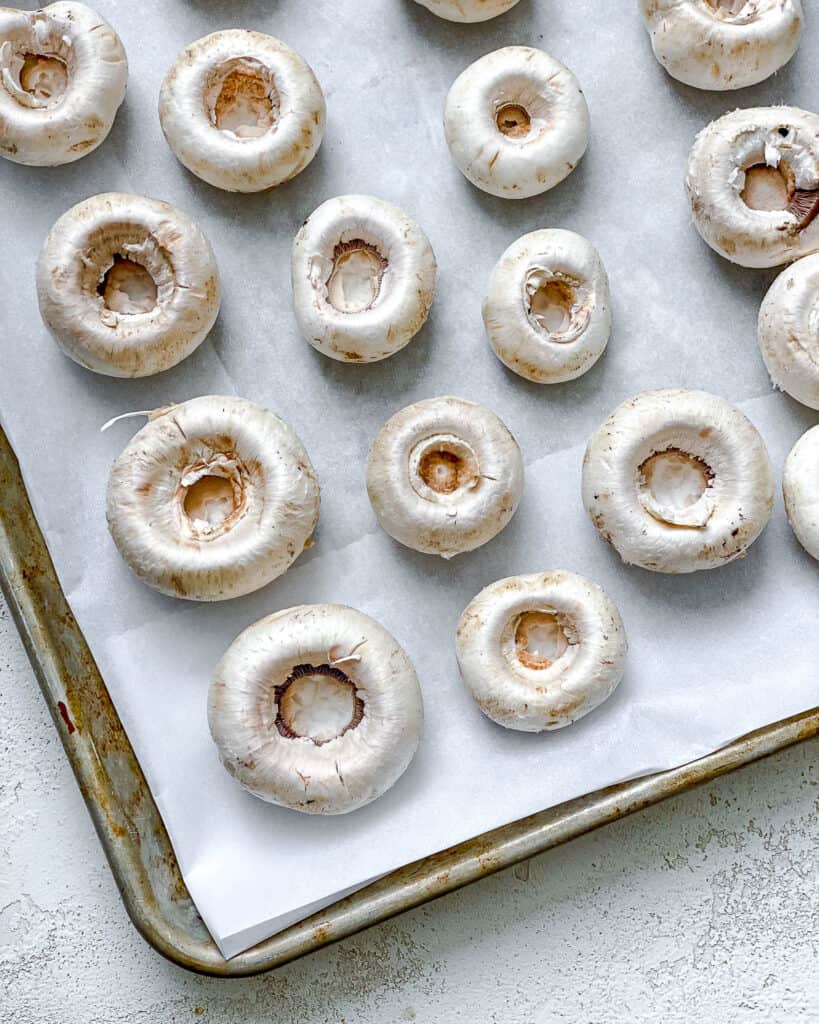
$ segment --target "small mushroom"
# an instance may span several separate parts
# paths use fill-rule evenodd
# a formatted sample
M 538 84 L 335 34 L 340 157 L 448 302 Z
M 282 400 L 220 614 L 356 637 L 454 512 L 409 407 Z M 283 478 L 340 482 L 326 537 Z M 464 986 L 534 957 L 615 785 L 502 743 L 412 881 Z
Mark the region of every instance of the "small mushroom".
M 540 50 L 524 46 L 510 46 L 489 53 L 470 65 L 455 81 L 447 96 L 444 119 L 446 138 L 453 161 L 468 180 L 482 190 L 498 197 L 517 199 L 531 197 L 551 189 L 571 173 L 588 147 L 589 113 L 585 99 L 574 74 L 553 57 Z
M 516 5 L 520 0 L 414 0 L 439 17 L 452 22 L 471 23 L 487 21 L 504 13 Z
M 61 349 L 81 366 L 114 377 L 145 377 L 170 368 L 192 353 L 204 339 L 217 319 L 220 303 L 220 287 L 215 259 L 207 239 L 191 220 L 171 204 L 138 195 L 107 193 L 86 199 L 63 214 L 49 232 L 37 264 L 37 294 L 42 318 Z
M 492 348 L 503 363 L 520 376 L 537 383 L 556 383 L 580 377 L 596 362 L 606 347 L 611 327 L 608 278 L 601 259 L 592 244 L 580 235 L 562 229 L 543 229 L 522 236 L 505 251 L 493 270 L 483 308 L 483 319 Z
M 342 362 L 371 362 L 384 359 L 406 346 L 425 323 L 433 300 L 436 276 L 436 264 L 433 250 L 423 230 L 397 206 L 371 196 L 349 195 L 332 198 L 314 210 L 294 239 L 291 267 L 294 308 L 300 331 L 306 340 L 321 353 Z
M 787 457 L 783 475 L 783 491 L 786 510 L 791 527 L 800 543 L 813 558 L 819 560 L 819 424 L 810 429 L 800 437 Z
M 697 135 L 689 156 L 686 185 L 696 228 L 708 245 L 725 258 L 742 266 L 762 268 L 780 265 L 819 249 L 819 221 L 815 220 L 819 207 L 819 116 L 794 107 L 779 106 L 735 110 L 714 121 Z
M 582 501 L 597 530 L 619 553 L 624 562 L 657 572 L 684 573 L 717 567 L 743 555 L 765 527 L 771 515 L 774 491 L 773 472 L 764 442 L 750 421 L 728 401 L 701 390 L 668 389 L 644 392 L 618 406 L 592 436 L 583 460 Z
M 406 653 L 384 627 L 363 613 L 346 606 L 325 604 L 299 606 L 272 614 L 250 626 L 230 646 L 217 667 L 209 692 L 208 715 L 210 730 L 225 769 L 248 791 L 263 800 L 311 814 L 342 814 L 361 807 L 385 793 L 407 769 L 418 746 L 423 720 L 422 696 L 416 673 Z
M 0 155 L 16 163 L 37 166 L 56 166 L 74 161 L 93 151 L 106 139 L 126 92 L 128 69 L 124 48 L 114 29 L 95 11 L 81 3 L 57 2 L 35 12 L 0 7 Z
M 801 0 L 641 0 L 642 12 L 656 58 L 672 77 L 688 85 L 704 90 L 725 91 L 751 86 L 771 76 L 791 59 L 799 46 L 803 23 Z
M 307 453 L 295 433 L 275 414 L 247 400 L 226 396 L 204 396 L 148 413 L 149 422 L 136 434 L 112 466 L 107 495 L 107 516 L 110 533 L 125 562 L 142 581 L 165 594 L 192 600 L 215 601 L 241 596 L 257 590 L 282 574 L 309 544 L 319 514 L 319 485 Z
M 480 707 L 489 718 L 507 728 L 529 732 L 558 729 L 579 720 L 608 698 L 623 677 L 627 646 L 625 630 L 616 606 L 600 586 L 572 572 L 553 570 L 548 572 L 510 577 L 488 585 L 469 604 L 461 616 L 456 635 L 456 650 L 461 676 Z
M 264 190 L 292 179 L 310 163 L 322 142 L 326 115 L 325 98 L 312 70 L 300 56 L 280 40 L 255 31 L 222 30 L 198 39 L 182 52 L 165 77 L 160 93 L 159 114 L 164 136 L 178 160 L 197 177 L 220 189 L 246 193 Z
M 780 274 L 772 284 L 761 305 L 758 323 L 758 337 L 761 354 L 774 385 L 786 392 L 798 401 L 814 409 L 819 409 L 819 253 L 798 260 Z
M 394 539 L 414 550 L 449 558 L 487 543 L 508 524 L 518 505 L 523 489 L 523 461 L 517 442 L 501 420 L 492 411 L 472 402 L 452 396 L 420 401 L 399 411 L 384 425 L 372 444 L 367 465 L 367 491 L 380 526 Z

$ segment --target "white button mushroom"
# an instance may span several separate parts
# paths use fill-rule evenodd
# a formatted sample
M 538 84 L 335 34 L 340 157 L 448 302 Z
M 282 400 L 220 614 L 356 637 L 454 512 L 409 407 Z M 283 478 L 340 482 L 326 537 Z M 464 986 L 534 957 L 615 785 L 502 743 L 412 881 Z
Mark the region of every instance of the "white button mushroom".
M 627 645 L 624 627 L 616 606 L 600 586 L 568 571 L 554 571 L 506 578 L 489 585 L 472 600 L 461 617 L 456 634 L 456 653 L 462 677 L 484 714 L 506 728 L 530 732 L 562 728 L 585 716 L 610 696 L 623 676 Z
M 593 245 L 580 235 L 562 229 L 543 229 L 523 235 L 506 250 L 493 270 L 483 308 L 483 319 L 493 350 L 505 365 L 524 378 L 541 383 L 554 383 L 573 379 L 585 373 L 598 359 L 606 347 L 611 327 L 608 279 L 602 262 Z
M 216 261 L 207 239 L 191 220 L 171 204 L 142 196 L 109 192 L 92 197 L 69 209 L 53 226 L 41 251 L 37 266 L 37 294 L 42 318 L 62 350 L 83 367 L 114 377 L 144 377 L 170 368 L 190 354 L 205 338 L 216 320 L 221 302 Z
M 324 604 L 291 608 L 268 616 L 248 628 L 234 641 L 220 661 L 209 692 L 208 713 L 210 729 L 224 767 L 248 791 L 267 801 L 312 814 L 339 814 L 355 810 L 385 793 L 407 769 L 418 746 L 423 719 L 421 690 L 412 663 L 394 638 L 379 624 L 365 614 L 345 606 Z
M 59 2 L 33 12 L 0 7 L 0 155 L 20 164 L 50 167 L 75 161 L 95 149 L 106 138 L 125 95 L 128 71 L 125 51 L 117 34 L 97 12 L 80 3 Z
M 517 442 L 501 420 L 491 411 L 475 403 L 451 396 L 421 401 L 400 410 L 382 427 L 370 450 L 367 469 L 367 491 L 380 526 L 397 541 L 417 551 L 450 557 L 477 548 L 490 540 L 508 524 L 518 505 L 523 489 L 523 461 Z
M 686 185 L 696 227 L 707 244 L 730 261 L 748 267 L 771 267 L 788 262 L 819 249 L 819 221 L 814 220 L 819 209 L 819 116 L 793 107 L 780 106 L 736 110 L 711 123 L 697 135 L 689 157 Z
M 819 425 L 810 429 L 800 437 L 790 452 L 786 461 L 783 476 L 783 489 L 786 512 L 792 528 L 799 542 L 813 558 L 819 560 Z
M 451 22 L 472 23 L 486 21 L 501 15 L 516 5 L 520 0 L 415 0 L 420 4 L 438 16 Z
M 240 596 L 256 590 L 283 574 L 309 543 L 319 514 L 319 485 L 307 453 L 295 433 L 273 413 L 239 397 L 205 396 L 155 411 L 115 461 L 109 481 L 107 497 L 107 520 L 114 542 L 131 570 L 145 583 L 166 594 L 192 600 L 215 601 Z
M 761 354 L 774 385 L 809 407 L 819 410 L 819 253 L 799 260 L 781 273 L 772 284 L 761 305 L 758 323 L 758 337 Z
M 435 289 L 436 265 L 433 249 L 421 228 L 397 206 L 371 196 L 349 195 L 330 199 L 317 208 L 305 222 L 294 240 L 291 265 L 294 308 L 300 330 L 305 339 L 323 354 L 343 362 L 370 362 L 384 359 L 406 346 L 427 320 Z
M 159 115 L 165 138 L 179 161 L 191 172 L 213 186 L 229 191 L 254 192 L 274 187 L 294 177 L 310 163 L 320 146 L 325 126 L 326 108 L 322 90 L 310 66 L 293 50 L 276 38 L 255 31 L 223 30 L 198 39 L 183 51 L 166 75 L 160 92 Z
M 667 389 L 642 393 L 620 405 L 592 436 L 583 460 L 582 501 L 600 535 L 614 546 L 624 561 L 656 572 L 683 573 L 716 567 L 742 556 L 768 523 L 773 505 L 773 472 L 764 442 L 750 421 L 726 400 L 706 392 L 683 389 Z
M 803 20 L 800 0 L 641 0 L 642 12 L 656 58 L 673 78 L 700 89 L 720 91 L 738 89 L 760 82 L 772 75 L 792 58 L 800 43 Z
M 517 199 L 538 195 L 559 184 L 575 167 L 588 147 L 589 119 L 587 104 L 574 74 L 546 52 L 526 46 L 510 46 L 487 54 L 468 67 L 453 83 L 446 101 L 444 121 L 446 138 L 453 160 L 465 177 L 479 188 L 495 196 Z

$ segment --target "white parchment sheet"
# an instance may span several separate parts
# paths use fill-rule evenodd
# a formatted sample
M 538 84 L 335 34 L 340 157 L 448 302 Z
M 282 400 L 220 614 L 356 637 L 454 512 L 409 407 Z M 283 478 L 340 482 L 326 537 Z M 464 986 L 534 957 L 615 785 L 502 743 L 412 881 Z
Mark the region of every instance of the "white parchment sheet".
M 623 567 L 585 519 L 578 492 L 582 444 L 607 412 L 639 389 L 673 385 L 704 387 L 742 404 L 767 440 L 777 471 L 796 437 L 819 418 L 770 388 L 754 341 L 757 306 L 775 273 L 735 269 L 710 252 L 694 232 L 682 188 L 686 155 L 696 129 L 733 106 L 787 101 L 818 110 L 819 19 L 811 18 L 800 54 L 776 79 L 736 96 L 704 95 L 671 82 L 655 62 L 633 0 L 523 0 L 509 15 L 483 25 L 457 26 L 438 20 L 409 0 L 144 0 L 95 0 L 123 37 L 130 61 L 129 94 L 108 141 L 95 154 L 62 169 L 30 169 L 2 162 L 0 406 L 66 593 L 94 652 L 162 812 L 189 888 L 224 955 L 233 955 L 369 878 L 505 822 L 612 782 L 689 761 L 752 729 L 818 703 L 819 574 L 790 534 L 780 500 L 767 530 L 746 559 L 714 571 L 677 579 Z M 350 603 L 382 621 L 404 645 L 417 667 L 427 708 L 424 735 L 415 763 L 388 795 L 352 815 L 321 819 L 270 806 L 244 794 L 220 767 L 206 727 L 206 693 L 214 662 L 241 629 L 272 610 L 314 600 Z M 322 485 L 322 513 L 315 544 L 285 577 L 249 598 L 218 605 L 194 605 L 155 595 L 129 574 L 106 533 L 103 500 L 109 466 L 139 424 L 126 420 L 101 436 L 98 426 L 117 413 L 218 392 L 238 393 L 272 408 L 293 426 L 309 449 Z M 89 194 L 111 190 L 135 191 L 172 201 L 196 219 L 214 244 L 225 292 L 221 316 L 208 342 L 179 368 L 145 381 L 117 381 L 89 373 L 60 355 L 39 320 L 34 289 L 34 261 L 49 227 L 63 211 Z M 509 733 L 484 719 L 459 682 L 453 651 L 454 628 L 464 606 L 481 587 L 502 576 L 554 567 L 573 569 L 600 581 L 620 606 L 631 644 L 627 675 L 612 700 L 570 729 L 540 736 Z M 330 120 L 316 161 L 295 181 L 266 195 L 240 196 L 219 192 L 187 174 L 164 144 L 155 109 L 161 77 L 185 43 L 220 27 L 250 27 L 280 36 L 311 62 L 326 92 Z M 449 563 L 403 549 L 378 529 L 367 500 L 363 477 L 368 444 L 389 415 L 410 401 L 451 392 L 495 408 L 518 437 L 528 468 L 521 509 L 505 532 L 486 547 Z M 346 192 L 373 193 L 403 206 L 428 232 L 440 264 L 438 292 L 429 323 L 407 350 L 380 364 L 360 368 L 327 361 L 299 338 L 290 307 L 289 252 L 294 232 L 321 200 Z M 469 186 L 448 158 L 440 121 L 446 90 L 463 67 L 490 49 L 512 42 L 539 45 L 569 65 L 580 78 L 592 112 L 591 148 L 576 172 L 549 194 L 518 204 L 488 197 Z M 489 271 L 505 247 L 523 232 L 548 225 L 574 229 L 595 242 L 610 272 L 615 327 L 607 354 L 583 379 L 550 388 L 526 383 L 501 367 L 484 338 L 479 308 Z

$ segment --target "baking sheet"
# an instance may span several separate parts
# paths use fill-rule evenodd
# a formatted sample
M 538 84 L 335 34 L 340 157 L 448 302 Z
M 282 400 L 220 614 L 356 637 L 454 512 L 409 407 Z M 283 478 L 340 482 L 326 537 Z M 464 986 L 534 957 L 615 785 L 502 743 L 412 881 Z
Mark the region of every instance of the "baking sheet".
M 119 30 L 131 59 L 128 97 L 107 144 L 77 164 L 51 170 L 2 165 L 0 408 L 68 599 L 91 646 L 161 810 L 191 894 L 225 956 L 235 954 L 374 876 L 477 833 L 603 785 L 691 760 L 749 730 L 817 704 L 817 568 L 792 539 L 779 501 L 769 528 L 744 561 L 686 579 L 623 568 L 586 521 L 578 496 L 581 444 L 614 404 L 644 387 L 703 386 L 741 404 L 764 434 L 777 469 L 795 438 L 819 417 L 771 390 L 755 346 L 757 306 L 774 273 L 734 269 L 707 250 L 691 226 L 681 183 L 690 139 L 703 123 L 733 106 L 786 101 L 817 110 L 819 97 L 809 74 L 819 55 L 819 33 L 809 28 L 798 57 L 777 78 L 734 97 L 699 94 L 667 79 L 653 58 L 634 3 L 618 0 L 601 20 L 599 2 L 522 1 L 508 16 L 480 26 L 450 26 L 408 0 L 279 0 L 147 2 L 137 5 L 99 0 L 97 7 Z M 381 620 L 405 646 L 419 670 L 426 706 L 425 732 L 417 759 L 389 795 L 348 817 L 315 819 L 265 805 L 242 793 L 220 767 L 206 729 L 205 700 L 210 673 L 219 655 L 241 629 L 269 611 L 307 601 L 349 602 Z M 322 517 L 314 546 L 285 577 L 253 596 L 217 606 L 188 605 L 154 594 L 130 576 L 109 540 L 103 519 L 107 470 L 137 424 L 126 420 L 100 436 L 98 426 L 114 414 L 215 392 L 238 393 L 274 408 L 301 434 L 322 482 Z M 209 340 L 183 365 L 151 381 L 115 381 L 88 373 L 61 356 L 40 323 L 34 291 L 33 261 L 51 224 L 70 204 L 106 190 L 136 191 L 173 201 L 198 221 L 214 244 L 224 287 L 223 313 Z M 621 608 L 632 645 L 627 675 L 612 700 L 568 730 L 539 736 L 510 734 L 484 719 L 458 681 L 451 639 L 461 610 L 478 589 L 500 576 L 557 566 L 585 573 L 603 584 Z M 320 156 L 296 181 L 269 194 L 237 197 L 212 189 L 179 167 L 164 143 L 155 110 L 161 76 L 185 43 L 219 27 L 251 27 L 280 36 L 310 60 L 327 94 L 329 123 Z M 526 493 L 512 525 L 486 548 L 448 563 L 402 549 L 377 529 L 363 486 L 368 442 L 391 413 L 410 401 L 446 392 L 494 407 L 518 436 L 527 464 Z M 400 204 L 426 228 L 440 262 L 438 293 L 430 321 L 408 349 L 382 364 L 359 368 L 326 361 L 299 338 L 290 309 L 289 248 L 297 227 L 322 200 L 344 192 L 370 192 Z M 513 204 L 476 192 L 450 164 L 440 125 L 447 86 L 467 63 L 499 45 L 524 42 L 542 46 L 577 72 L 592 110 L 592 144 L 577 172 L 544 197 Z M 485 342 L 479 309 L 487 276 L 502 250 L 523 232 L 547 225 L 576 229 L 595 242 L 610 272 L 615 326 L 608 353 L 582 380 L 549 388 L 528 384 L 502 368 Z

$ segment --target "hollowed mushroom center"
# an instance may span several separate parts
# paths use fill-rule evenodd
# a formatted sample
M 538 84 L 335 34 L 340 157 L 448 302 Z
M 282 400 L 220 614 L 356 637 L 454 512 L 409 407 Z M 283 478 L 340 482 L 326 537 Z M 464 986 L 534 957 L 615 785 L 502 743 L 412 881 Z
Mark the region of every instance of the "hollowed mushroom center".
M 565 653 L 569 645 L 569 639 L 555 612 L 537 610 L 526 612 L 520 615 L 515 626 L 514 638 L 515 654 L 519 662 L 527 668 L 538 670 L 548 668 Z
M 209 103 L 211 118 L 216 127 L 240 139 L 257 138 L 265 134 L 274 124 L 278 115 L 279 99 L 270 69 L 254 58 L 244 57 L 229 62 L 218 69 L 216 82 L 209 89 Z
M 751 0 L 705 0 L 706 5 L 710 8 L 712 12 L 723 18 L 733 18 L 745 13 L 750 1 Z
M 50 55 L 28 53 L 23 56 L 23 63 L 20 73 L 20 88 L 40 101 L 55 101 L 62 97 L 66 89 L 68 81 L 68 71 L 66 63 L 58 57 Z
M 181 479 L 179 493 L 182 510 L 191 531 L 200 539 L 210 539 L 228 531 L 244 508 L 246 501 L 244 475 L 237 457 L 219 453 L 208 461 L 204 461 L 188 468 Z
M 287 738 L 306 738 L 319 745 L 330 741 L 357 727 L 363 719 L 364 705 L 352 680 L 336 666 L 304 664 L 295 666 L 285 683 L 275 689 L 278 711 L 275 723 L 279 733 Z
M 339 311 L 345 313 L 362 312 L 372 307 L 380 293 L 383 276 L 388 263 L 375 246 L 360 239 L 337 243 L 334 249 L 332 270 L 326 283 L 329 302 Z
M 497 129 L 504 135 L 511 138 L 522 138 L 527 136 L 531 129 L 531 117 L 525 107 L 517 103 L 505 103 L 498 110 L 496 116 Z
M 769 211 L 783 210 L 788 207 L 791 196 L 791 191 L 788 180 L 779 168 L 761 164 L 749 167 L 745 173 L 745 181 L 743 189 L 740 195 L 744 203 L 752 210 Z
M 574 289 L 564 281 L 557 279 L 551 279 L 538 287 L 530 297 L 529 304 L 529 311 L 533 318 L 546 330 L 551 333 L 563 333 L 570 327 L 572 320 L 572 311 L 575 300 Z
M 710 477 L 709 469 L 703 461 L 680 450 L 668 450 L 653 455 L 642 464 L 640 471 L 650 493 L 659 504 L 678 510 L 684 510 L 697 503 L 707 489 Z
M 112 264 L 106 272 L 98 287 L 98 292 L 102 296 L 104 304 L 107 308 L 120 314 L 131 315 L 149 312 L 155 308 L 157 300 L 157 286 L 149 271 L 141 264 L 115 254 Z
M 464 441 L 452 435 L 437 435 L 424 440 L 416 447 L 411 455 L 411 479 L 416 492 L 434 501 L 439 496 L 450 496 L 462 490 L 475 488 L 480 479 L 480 469 L 474 450 Z

